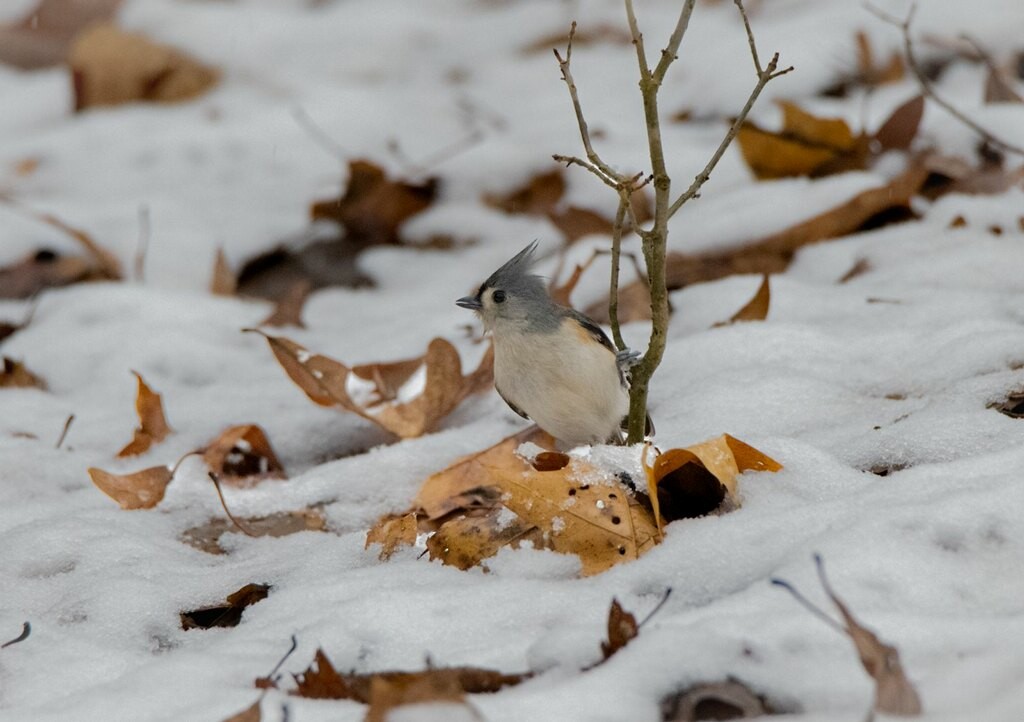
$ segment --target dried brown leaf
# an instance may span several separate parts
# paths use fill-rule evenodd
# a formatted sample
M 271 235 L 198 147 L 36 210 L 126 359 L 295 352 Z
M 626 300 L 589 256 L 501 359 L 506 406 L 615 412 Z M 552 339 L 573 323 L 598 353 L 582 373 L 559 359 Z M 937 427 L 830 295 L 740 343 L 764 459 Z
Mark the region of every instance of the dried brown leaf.
M 652 465 L 648 466 L 648 490 L 656 514 L 667 523 L 677 519 L 703 516 L 715 510 L 727 498 L 733 503 L 738 503 L 737 488 L 737 476 L 746 471 L 779 471 L 782 465 L 751 446 L 727 434 L 684 448 L 671 449 L 656 457 Z
M 261 698 L 255 701 L 251 706 L 242 711 L 222 721 L 224 722 L 261 722 L 262 719 L 260 705 Z
M 251 485 L 263 479 L 272 478 L 285 478 L 284 468 L 274 452 L 262 428 L 257 425 L 248 424 L 228 428 L 206 447 L 203 453 L 204 460 L 211 471 L 215 473 L 222 482 L 238 486 Z
M 0 371 L 0 388 L 33 388 L 46 389 L 46 384 L 44 380 L 27 369 L 26 365 L 3 355 Z
M 85 281 L 100 279 L 93 264 L 84 258 L 59 255 L 51 251 L 43 250 L 29 255 L 20 261 L 0 269 L 0 298 L 21 299 L 30 297 L 47 288 L 59 287 Z
M 484 194 L 483 199 L 485 204 L 509 214 L 518 214 L 546 216 L 555 210 L 565 191 L 565 183 L 563 171 L 559 168 L 534 175 L 522 186 L 504 194 Z
M 613 599 L 609 612 L 607 627 L 608 639 L 600 644 L 604 661 L 609 658 L 636 637 L 639 631 L 639 627 L 633 614 L 625 611 L 616 599 Z
M 112 19 L 123 0 L 39 0 L 41 1 L 18 22 L 0 26 L 0 62 L 24 69 L 34 69 L 63 63 L 73 38 L 87 26 Z
M 429 178 L 420 184 L 389 179 L 382 168 L 366 160 L 354 160 L 349 163 L 349 181 L 344 195 L 339 198 L 315 202 L 311 208 L 312 220 L 331 220 L 343 226 L 346 231 L 346 238 L 359 245 L 388 244 L 400 244 L 399 228 L 405 221 L 429 207 L 436 196 L 438 184 L 437 178 Z
M 767 316 L 770 304 L 770 291 L 769 274 L 764 274 L 762 280 L 754 296 L 726 322 L 716 323 L 715 327 L 729 325 L 737 322 L 754 321 L 763 321 Z
M 1017 104 L 1024 103 L 1024 98 L 1021 97 L 1003 75 L 997 68 L 990 68 L 986 79 L 984 95 L 984 102 L 987 104 L 1000 103 L 1012 103 Z
M 138 383 L 136 402 L 136 410 L 141 424 L 134 432 L 134 438 L 116 455 L 120 458 L 142 454 L 148 450 L 153 444 L 158 443 L 167 437 L 171 432 L 163 411 L 161 395 L 154 392 L 145 382 L 141 375 L 133 371 Z
M 924 108 L 924 95 L 917 95 L 896 108 L 886 121 L 877 130 L 874 137 L 883 151 L 896 149 L 905 150 L 909 148 L 918 131 Z
M 432 340 L 422 361 L 426 368 L 426 381 L 423 391 L 413 399 L 400 403 L 372 404 L 377 407 L 373 413 L 352 399 L 347 389 L 348 367 L 325 356 L 311 354 L 300 345 L 282 337 L 274 337 L 255 329 L 247 329 L 265 336 L 279 362 L 293 381 L 316 403 L 327 406 L 338 405 L 402 438 L 416 437 L 430 431 L 449 413 L 469 395 L 489 388 L 493 378 L 493 347 L 489 348 L 477 368 L 463 377 L 458 351 L 447 341 L 438 337 Z M 408 368 L 407 362 L 401 362 L 403 370 Z
M 92 107 L 116 105 L 136 101 L 169 102 L 190 100 L 206 92 L 217 82 L 220 73 L 178 50 L 155 43 L 143 35 L 126 32 L 110 22 L 92 26 L 77 35 L 69 53 L 68 59 L 74 83 L 76 111 Z
M 293 511 L 279 512 L 265 516 L 239 519 L 250 534 L 257 537 L 262 536 L 280 537 L 304 531 L 327 531 L 327 523 L 320 509 L 312 508 Z M 186 530 L 182 535 L 182 541 L 202 551 L 212 554 L 222 554 L 226 551 L 218 544 L 224 533 L 238 530 L 232 521 L 221 518 L 215 518 L 203 524 Z
M 120 475 L 110 473 L 95 467 L 89 468 L 88 472 L 94 484 L 104 493 L 114 500 L 124 509 L 147 509 L 156 506 L 163 498 L 167 487 L 173 476 L 172 470 L 166 466 L 157 466 L 144 469 L 130 474 Z
M 364 548 L 368 548 L 372 543 L 381 545 L 379 560 L 388 560 L 401 546 L 412 546 L 416 541 L 418 530 L 417 512 L 413 511 L 402 515 L 388 515 L 380 519 L 367 533 Z
M 302 279 L 290 285 L 288 289 L 278 300 L 272 313 L 258 325 L 265 326 L 278 327 L 290 325 L 300 328 L 306 328 L 301 316 L 304 305 L 312 289 L 312 285 L 308 279 Z
M 668 696 L 661 703 L 663 722 L 698 722 L 710 720 L 752 719 L 773 713 L 762 698 L 740 682 L 733 680 L 722 682 L 702 683 Z
M 225 603 L 196 609 L 180 613 L 181 626 L 183 630 L 198 629 L 208 629 L 216 627 L 233 627 L 238 625 L 241 620 L 243 611 L 248 607 L 266 598 L 271 588 L 269 585 L 251 583 L 244 586 L 226 597 Z
M 218 248 L 215 258 L 214 265 L 211 276 L 210 287 L 210 292 L 215 295 L 224 296 L 231 296 L 235 295 L 237 288 L 237 279 L 230 267 L 225 256 L 222 248 Z
M 343 678 L 335 669 L 322 649 L 318 648 L 313 662 L 306 671 L 294 676 L 297 688 L 291 693 L 296 696 L 313 699 L 357 699 Z

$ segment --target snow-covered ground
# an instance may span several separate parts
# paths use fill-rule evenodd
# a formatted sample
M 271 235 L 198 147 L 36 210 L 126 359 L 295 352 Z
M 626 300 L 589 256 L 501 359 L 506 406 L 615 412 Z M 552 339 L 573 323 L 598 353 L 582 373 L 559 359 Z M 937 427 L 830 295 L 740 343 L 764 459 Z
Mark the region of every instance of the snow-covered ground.
M 1024 191 L 915 201 L 920 220 L 805 248 L 786 272 L 773 277 L 768 321 L 709 329 L 747 302 L 760 279 L 743 275 L 676 291 L 669 346 L 651 393 L 660 447 L 680 447 L 729 432 L 784 463 L 784 471 L 741 478 L 742 507 L 732 513 L 671 524 L 664 543 L 637 561 L 580 580 L 576 560 L 549 552 L 505 549 L 485 573 L 445 567 L 404 551 L 385 564 L 363 548 L 366 529 L 383 514 L 404 509 L 426 476 L 524 426 L 493 393 L 471 397 L 432 434 L 396 443 L 353 415 L 315 406 L 287 379 L 259 336 L 239 333 L 268 315 L 269 303 L 211 296 L 206 290 L 218 246 L 233 267 L 307 228 L 309 203 L 344 189 L 344 165 L 295 119 L 307 115 L 345 152 L 409 176 L 393 145 L 414 163 L 430 160 L 442 183 L 439 201 L 403 229 L 413 241 L 444 233 L 472 243 L 448 251 L 378 246 L 358 258 L 376 287 L 316 291 L 305 308 L 306 327 L 285 333 L 310 348 L 352 364 L 415 357 L 435 335 L 453 340 L 469 366 L 483 353 L 460 328 L 471 319 L 452 303 L 533 237 L 541 241 L 541 272 L 553 273 L 561 235 L 547 219 L 505 215 L 482 204 L 481 192 L 505 193 L 552 166 L 551 153 L 579 153 L 575 121 L 551 51 L 524 48 L 569 26 L 626 25 L 620 2 L 301 0 L 128 0 L 120 24 L 187 51 L 224 72 L 221 85 L 197 101 L 175 106 L 131 105 L 74 115 L 66 70 L 18 71 L 0 65 L 0 187 L 21 203 L 83 228 L 131 267 L 142 205 L 152 221 L 143 282 L 79 285 L 42 294 L 31 323 L 0 346 L 49 382 L 49 389 L 0 389 L 0 643 L 31 622 L 30 638 L 0 651 L 0 720 L 222 720 L 256 700 L 253 679 L 268 672 L 296 634 L 298 647 L 283 669 L 300 673 L 321 646 L 340 670 L 421 669 L 426 662 L 542 673 L 526 683 L 471 700 L 486 721 L 654 721 L 662 697 L 697 682 L 737 678 L 800 722 L 862 719 L 874 692 L 849 643 L 768 582 L 782 576 L 824 606 L 811 555 L 823 554 L 835 587 L 862 621 L 899 650 L 932 722 L 1024 720 L 1024 423 L 987 407 L 1024 386 Z M 910 79 L 843 99 L 818 95 L 854 66 L 854 32 L 863 28 L 880 58 L 900 47 L 899 32 L 849 0 L 777 0 L 751 3 L 761 56 L 777 50 L 797 71 L 770 83 L 752 117 L 765 126 L 779 123 L 774 97 L 872 129 L 917 88 Z M 291 477 L 225 493 L 234 513 L 249 516 L 322 504 L 331 531 L 274 538 L 223 537 L 230 554 L 213 556 L 180 542 L 181 532 L 223 514 L 200 458 L 187 459 L 157 509 L 126 512 L 92 486 L 86 468 L 126 471 L 167 463 L 241 422 L 261 424 Z M 701 2 L 661 97 L 666 114 L 687 109 L 699 122 L 665 124 L 670 170 L 681 188 L 702 166 L 755 80 L 733 4 Z M 885 181 L 880 170 L 810 181 L 756 182 L 732 147 L 699 198 L 673 220 L 671 247 L 678 251 L 726 248 L 776 232 Z M 606 42 L 576 48 L 572 67 L 601 153 L 622 169 L 644 169 L 645 144 L 632 46 Z M 1021 50 L 1024 4 L 1007 0 L 919 3 L 915 31 L 949 41 L 966 32 L 1002 61 Z M 943 72 L 936 88 L 1008 141 L 1024 145 L 1024 105 L 982 105 L 983 66 L 960 60 Z M 133 369 L 161 394 L 174 434 L 141 458 L 114 460 L 135 426 Z M 182 631 L 178 612 L 212 604 L 250 581 L 274 586 L 236 628 Z M 0 204 L 0 267 L 44 246 L 77 253 L 73 240 Z M 594 670 L 612 596 L 642 617 L 669 587 L 673 596 L 625 649 Z M 263 700 L 263 719 L 297 721 L 363 719 L 362 704 L 293 698 L 272 689 Z M 975 135 L 931 104 L 917 142 L 973 158 Z M 652 54 L 670 31 L 678 3 L 638 0 L 637 11 Z M 610 215 L 610 191 L 579 168 L 567 173 L 569 201 Z M 605 272 L 599 264 L 576 291 L 579 308 L 602 297 Z M 582 260 L 608 239 L 590 236 L 571 248 L 569 259 Z M 20 320 L 30 304 L 0 300 L 0 320 Z M 20 0 L 0 7 L 0 19 L 18 18 L 32 3 Z M 636 323 L 623 330 L 633 346 L 642 346 L 647 329 Z M 62 448 L 53 448 L 69 413 L 77 417 Z M 863 258 L 868 270 L 843 284 L 836 282 Z M 13 170 L 29 157 L 40 162 L 28 176 Z M 906 4 L 877 3 L 900 17 Z

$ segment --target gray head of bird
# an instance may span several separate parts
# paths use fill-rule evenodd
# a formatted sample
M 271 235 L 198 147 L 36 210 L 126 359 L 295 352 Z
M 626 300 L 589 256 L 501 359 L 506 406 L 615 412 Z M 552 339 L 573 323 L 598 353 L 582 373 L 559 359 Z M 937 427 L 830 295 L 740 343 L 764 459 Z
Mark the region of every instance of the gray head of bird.
M 555 305 L 549 297 L 544 280 L 530 271 L 538 243 L 534 241 L 494 272 L 479 288 L 475 295 L 461 298 L 456 301 L 457 305 L 474 311 L 479 315 L 487 329 L 520 327 L 540 330 L 559 323 Z

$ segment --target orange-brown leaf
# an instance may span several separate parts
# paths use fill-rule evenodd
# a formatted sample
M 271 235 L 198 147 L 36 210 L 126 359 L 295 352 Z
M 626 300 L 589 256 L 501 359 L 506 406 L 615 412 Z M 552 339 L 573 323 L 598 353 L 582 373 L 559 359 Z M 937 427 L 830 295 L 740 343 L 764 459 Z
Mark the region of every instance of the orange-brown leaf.
M 770 291 L 769 274 L 764 274 L 760 285 L 752 298 L 740 309 L 733 315 L 725 325 L 743 321 L 763 321 L 767 316 L 770 304 Z
M 145 382 L 141 375 L 133 371 L 138 381 L 138 388 L 136 400 L 136 409 L 141 425 L 135 430 L 133 439 L 116 455 L 120 457 L 127 457 L 141 454 L 147 451 L 153 444 L 158 443 L 172 433 L 163 411 L 161 395 L 153 391 Z
M 215 295 L 226 296 L 234 296 L 237 289 L 237 279 L 230 267 L 228 263 L 222 248 L 218 248 L 215 258 L 210 284 L 210 292 Z
M 274 452 L 262 428 L 257 425 L 248 424 L 228 428 L 206 447 L 203 453 L 204 459 L 211 471 L 215 473 L 222 482 L 235 485 L 247 485 L 266 478 L 285 478 L 284 468 Z
M 260 698 L 249 707 L 242 711 L 222 721 L 224 722 L 261 722 L 262 719 L 260 705 Z
M 314 661 L 306 671 L 294 676 L 298 688 L 291 693 L 296 696 L 314 699 L 356 699 L 345 679 L 337 672 L 321 648 L 317 648 Z
M 417 513 L 413 511 L 402 515 L 388 515 L 380 519 L 367 533 L 364 548 L 368 548 L 372 543 L 381 545 L 379 559 L 386 560 L 390 558 L 399 547 L 412 546 L 416 541 L 418 532 Z
M 87 469 L 94 484 L 104 493 L 114 500 L 124 509 L 147 509 L 156 506 L 163 498 L 167 487 L 172 479 L 172 471 L 166 466 L 156 466 L 126 475 L 113 474 L 94 467 Z
M 26 365 L 3 355 L 0 371 L 0 388 L 33 388 L 46 389 L 46 384 L 44 380 L 27 369 Z
M 607 627 L 608 637 L 607 641 L 601 643 L 602 657 L 606 660 L 635 638 L 640 630 L 635 617 L 630 613 L 625 611 L 618 602 L 617 599 L 613 599 L 609 612 Z
M 169 102 L 189 100 L 204 93 L 216 83 L 219 75 L 217 71 L 170 47 L 154 43 L 143 35 L 127 32 L 110 23 L 94 25 L 78 34 L 71 48 L 68 59 L 74 83 L 75 109 L 79 111 L 90 107 L 115 105 L 136 101 Z
M 554 170 L 543 172 L 532 177 L 522 186 L 504 194 L 485 194 L 483 200 L 487 205 L 510 214 L 520 214 L 545 216 L 554 211 L 565 192 L 565 182 L 563 172 L 559 167 Z

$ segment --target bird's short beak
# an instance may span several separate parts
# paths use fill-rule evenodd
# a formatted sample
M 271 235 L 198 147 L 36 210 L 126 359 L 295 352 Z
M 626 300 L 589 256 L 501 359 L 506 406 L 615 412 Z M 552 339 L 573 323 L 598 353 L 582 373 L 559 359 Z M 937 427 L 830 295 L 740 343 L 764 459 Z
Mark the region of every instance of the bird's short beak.
M 482 306 L 478 298 L 468 296 L 459 299 L 455 302 L 457 306 L 476 311 L 481 311 Z

